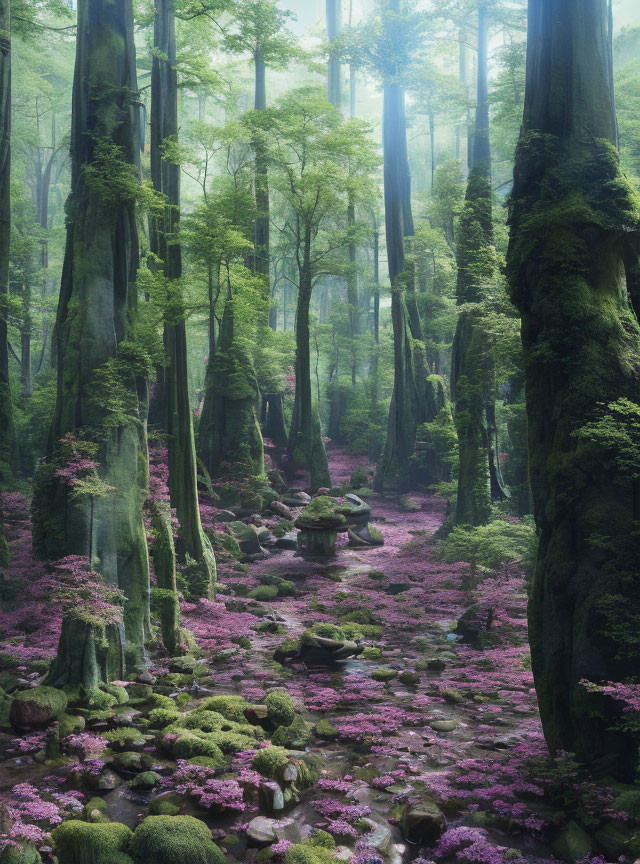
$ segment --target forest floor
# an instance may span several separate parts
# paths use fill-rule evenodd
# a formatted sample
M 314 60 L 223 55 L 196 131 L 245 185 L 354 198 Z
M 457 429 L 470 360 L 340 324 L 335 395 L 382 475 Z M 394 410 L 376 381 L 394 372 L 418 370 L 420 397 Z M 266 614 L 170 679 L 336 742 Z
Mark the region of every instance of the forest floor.
M 80 740 L 72 759 L 42 763 L 43 732 L 20 739 L 9 733 L 0 734 L 0 791 L 14 801 L 22 800 L 15 784 L 32 784 L 41 801 L 55 801 L 61 817 L 80 807 L 97 790 L 107 803 L 109 818 L 135 826 L 159 793 L 185 793 L 180 810 L 207 820 L 221 846 L 237 860 L 279 860 L 289 844 L 300 842 L 315 828 L 327 829 L 336 839 L 339 856 L 348 861 L 354 850 L 361 864 L 381 856 L 392 864 L 421 857 L 500 864 L 522 856 L 531 861 L 561 857 L 574 861 L 595 853 L 596 848 L 574 819 L 603 821 L 611 805 L 611 792 L 584 784 L 578 768 L 567 759 L 564 764 L 549 761 L 540 726 L 527 646 L 525 578 L 516 565 L 497 573 L 474 573 L 468 565 L 440 563 L 432 537 L 446 517 L 446 503 L 428 493 L 370 496 L 371 521 L 384 535 L 384 547 L 358 549 L 341 542 L 332 559 L 314 560 L 280 549 L 245 566 L 222 564 L 219 577 L 227 592 L 216 600 L 183 605 L 183 621 L 194 633 L 204 653 L 195 687 L 175 687 L 177 666 L 158 662 L 151 669 L 154 694 L 185 690 L 181 710 L 193 710 L 207 695 L 236 694 L 257 705 L 277 688 L 291 695 L 300 716 L 288 747 L 302 759 L 302 751 L 319 757 L 320 777 L 293 805 L 269 813 L 263 793 L 246 794 L 248 787 L 261 781 L 250 768 L 254 750 L 237 752 L 222 783 L 188 779 L 148 726 L 149 702 L 139 688 L 130 703 L 110 709 L 120 711 L 119 725 L 99 712 L 87 718 L 87 738 L 121 726 L 140 730 L 149 764 L 159 777 L 148 790 L 127 781 L 127 771 L 114 771 L 108 754 Z M 308 665 L 297 658 L 284 665 L 274 662 L 274 650 L 286 639 L 320 623 L 355 629 L 366 647 L 362 654 L 337 665 Z M 36 682 L 41 673 L 37 665 L 56 644 L 43 645 L 40 659 L 29 654 L 29 638 L 21 640 L 5 626 L 5 673 Z M 456 624 L 473 603 L 480 616 L 491 609 L 491 629 L 455 635 Z M 281 579 L 294 584 L 296 594 L 267 601 L 248 598 L 249 591 Z M 329 453 L 333 484 L 346 483 L 354 464 L 336 448 Z M 274 831 L 279 843 L 262 853 L 256 831 Z M 25 541 L 26 529 L 10 523 L 14 545 Z M 238 778 L 245 789 L 245 797 L 232 794 Z M 250 824 L 259 815 L 277 820 L 273 823 Z M 15 657 L 21 643 L 25 657 L 17 667 Z M 129 749 L 143 749 L 131 737 Z M 33 822 L 25 806 L 22 821 Z M 34 823 L 47 830 L 46 820 Z

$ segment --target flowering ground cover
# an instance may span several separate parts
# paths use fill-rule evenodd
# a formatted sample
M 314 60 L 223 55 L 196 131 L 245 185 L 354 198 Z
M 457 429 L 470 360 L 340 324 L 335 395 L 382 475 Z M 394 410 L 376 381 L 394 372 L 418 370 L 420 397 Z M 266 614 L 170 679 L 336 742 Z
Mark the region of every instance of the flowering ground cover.
M 73 693 L 54 727 L 17 735 L 7 723 L 10 697 L 5 697 L 0 752 L 2 846 L 36 846 L 44 860 L 53 861 L 56 825 L 79 816 L 90 823 L 123 822 L 133 829 L 147 813 L 195 815 L 209 825 L 214 839 L 230 858 L 240 861 L 297 861 L 295 849 L 328 849 L 333 859 L 365 864 L 419 860 L 504 864 L 515 859 L 612 861 L 635 857 L 635 813 L 623 790 L 589 779 L 567 753 L 552 761 L 548 756 L 537 712 L 526 634 L 526 580 L 518 560 L 493 571 L 439 560 L 433 536 L 446 517 L 446 502 L 423 492 L 410 498 L 369 496 L 373 522 L 383 534 L 384 546 L 361 549 L 340 543 L 334 557 L 315 560 L 278 548 L 245 564 L 232 555 L 219 555 L 219 589 L 216 599 L 182 603 L 182 620 L 191 649 L 184 657 L 166 657 L 157 643 L 149 655 L 150 670 L 136 682 L 113 682 L 109 696 L 89 709 L 76 709 Z M 91 585 L 86 566 L 77 559 L 50 568 L 32 559 L 27 501 L 16 494 L 5 501 L 12 563 L 4 584 L 0 631 L 4 691 L 38 684 L 55 650 L 70 572 Z M 343 662 L 333 664 L 306 650 L 316 636 L 357 647 Z M 203 504 L 204 521 L 228 532 L 214 505 Z M 156 492 L 165 489 L 161 451 L 152 462 Z M 344 453 L 330 455 L 341 482 L 348 476 Z M 613 694 L 636 712 L 637 692 Z M 273 517 L 250 520 L 273 529 Z

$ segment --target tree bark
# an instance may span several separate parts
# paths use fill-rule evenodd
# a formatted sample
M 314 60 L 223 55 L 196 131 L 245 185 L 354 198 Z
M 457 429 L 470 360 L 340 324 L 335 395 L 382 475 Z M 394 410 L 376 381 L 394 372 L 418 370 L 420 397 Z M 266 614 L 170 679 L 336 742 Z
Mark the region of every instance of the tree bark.
M 327 88 L 328 100 L 336 107 L 340 108 L 342 100 L 341 64 L 337 58 L 330 54 L 328 65 L 328 81 Z M 341 31 L 341 9 L 342 5 L 341 0 L 326 0 L 326 14 L 327 34 L 330 50 L 333 43 Z
M 495 394 L 492 350 L 484 331 L 481 311 L 476 307 L 464 308 L 459 315 L 453 346 L 451 385 L 452 398 L 455 403 L 455 415 L 460 457 L 456 514 L 458 524 L 478 525 L 488 521 L 491 511 L 491 502 L 506 497 L 498 462 L 495 416 Z M 457 302 L 459 306 L 480 303 L 485 293 L 487 280 L 493 275 L 486 262 L 490 258 L 493 242 L 491 175 L 491 155 L 489 131 L 488 74 L 488 23 L 486 6 L 481 2 L 478 14 L 478 89 L 472 166 L 467 187 L 464 211 L 461 215 L 458 246 Z
M 179 551 L 183 559 L 187 555 L 206 572 L 202 584 L 208 585 L 207 596 L 212 593 L 215 580 L 215 561 L 212 548 L 202 529 L 199 511 L 195 446 L 188 382 L 188 367 L 185 313 L 179 281 L 182 275 L 181 247 L 178 239 L 180 212 L 180 166 L 163 157 L 162 148 L 165 141 L 178 136 L 178 111 L 174 0 L 155 0 L 154 41 L 151 88 L 151 174 L 154 188 L 165 197 L 166 205 L 162 214 L 153 223 L 151 235 L 151 249 L 161 260 L 172 297 L 171 309 L 165 314 L 164 331 L 164 345 L 169 361 L 165 374 L 164 386 L 169 472 L 169 487 L 172 506 L 176 509 L 179 525 Z
M 72 186 L 67 208 L 67 240 L 54 338 L 58 378 L 56 406 L 48 443 L 48 463 L 42 467 L 35 489 L 34 548 L 45 557 L 53 558 L 71 554 L 86 555 L 89 548 L 94 549 L 98 568 L 107 582 L 118 585 L 126 595 L 124 614 L 127 669 L 138 668 L 144 659 L 144 643 L 149 634 L 149 564 L 142 510 L 148 479 L 146 427 L 147 389 L 135 340 L 136 299 L 135 278 L 138 265 L 138 238 L 135 211 L 135 184 L 139 166 L 139 132 L 132 0 L 114 3 L 103 0 L 82 0 L 79 4 L 71 134 Z M 88 537 L 90 516 L 87 502 L 70 499 L 67 488 L 54 476 L 58 441 L 67 433 L 84 435 L 98 442 L 102 476 L 116 492 L 96 502 L 92 539 Z M 116 386 L 128 406 L 113 419 L 110 400 L 95 381 L 99 375 L 106 386 Z M 122 173 L 122 183 L 112 189 L 113 172 Z M 123 195 L 121 185 L 130 187 Z
M 289 438 L 288 454 L 291 467 L 309 472 L 311 490 L 330 486 L 330 480 L 327 457 L 322 439 L 318 407 L 313 405 L 311 381 L 310 356 L 310 327 L 309 314 L 313 283 L 311 261 L 311 228 L 307 226 L 302 242 L 302 254 L 299 260 L 299 286 L 296 313 L 296 361 L 295 366 L 296 378 L 294 402 Z
M 7 484 L 12 474 L 12 466 L 14 451 L 14 433 L 9 368 L 8 329 L 7 325 L 9 281 L 9 255 L 11 228 L 10 215 L 11 120 L 11 46 L 10 23 L 10 0 L 0 0 L 0 486 Z
M 412 265 L 405 266 L 405 237 L 412 236 L 414 231 L 411 203 L 411 180 L 408 160 L 404 90 L 398 82 L 390 81 L 384 84 L 383 130 L 385 218 L 388 262 L 392 296 L 392 316 L 394 347 L 394 389 L 390 407 L 386 443 L 376 471 L 375 488 L 380 492 L 387 483 L 403 488 L 410 486 L 410 459 L 414 452 L 419 410 L 419 404 L 414 366 L 414 354 L 411 336 L 411 320 L 416 327 L 420 324 L 416 306 L 412 308 L 413 316 L 407 310 L 407 299 L 415 303 L 415 295 L 411 290 L 414 271 Z M 399 0 L 392 0 L 391 11 L 399 11 Z
M 619 167 L 611 61 L 611 30 L 607 0 L 530 0 L 525 112 L 515 169 L 508 268 L 513 298 L 521 313 L 525 364 L 531 479 L 540 542 L 528 614 L 533 670 L 545 737 L 551 749 L 569 750 L 607 773 L 630 779 L 637 763 L 638 736 L 615 727 L 621 704 L 586 690 L 580 681 L 621 682 L 637 674 L 639 593 L 637 567 L 640 554 L 635 507 L 637 482 L 605 445 L 585 441 L 580 430 L 608 415 L 606 406 L 622 398 L 637 402 L 640 389 L 640 330 L 627 295 L 626 272 L 636 263 L 640 239 L 640 216 L 633 193 Z

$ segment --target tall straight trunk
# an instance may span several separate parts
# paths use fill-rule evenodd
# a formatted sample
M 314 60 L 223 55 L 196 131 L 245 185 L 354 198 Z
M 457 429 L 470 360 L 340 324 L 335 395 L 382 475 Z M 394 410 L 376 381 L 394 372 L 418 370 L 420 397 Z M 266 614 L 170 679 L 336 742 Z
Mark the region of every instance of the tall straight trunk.
M 327 93 L 329 102 L 338 108 L 341 106 L 342 98 L 341 64 L 337 58 L 330 54 L 328 65 L 328 74 Z M 341 14 L 342 0 L 326 0 L 326 18 L 327 34 L 330 50 L 333 43 L 341 31 L 342 23 Z
M 0 486 L 7 483 L 11 476 L 14 448 L 13 418 L 9 372 L 9 363 L 8 330 L 7 326 L 9 279 L 9 255 L 11 230 L 10 213 L 11 113 L 11 47 L 10 24 L 10 0 L 0 0 Z
M 257 135 L 253 143 L 255 158 L 255 192 L 256 214 L 254 226 L 254 273 L 264 278 L 266 295 L 271 299 L 270 280 L 270 199 L 268 177 L 268 161 L 265 144 Z M 255 95 L 254 106 L 256 111 L 266 111 L 266 66 L 259 46 L 254 55 L 255 79 Z M 277 306 L 273 303 L 269 309 L 269 326 L 275 331 L 277 324 Z
M 32 359 L 31 348 L 32 325 L 31 302 L 31 288 L 29 280 L 29 274 L 27 274 L 23 288 L 22 299 L 22 311 L 20 325 L 21 361 L 21 388 L 22 396 L 28 398 L 32 395 L 33 391 Z
M 456 521 L 460 524 L 479 525 L 490 519 L 491 501 L 506 497 L 498 462 L 495 416 L 495 392 L 492 347 L 484 331 L 482 314 L 477 306 L 461 310 L 455 334 L 452 357 L 451 390 L 455 406 L 455 421 L 458 433 L 460 461 L 456 510 Z M 491 186 L 491 156 L 489 132 L 488 73 L 488 26 L 486 5 L 481 2 L 478 15 L 478 88 L 472 164 L 459 231 L 457 301 L 460 306 L 480 303 L 484 295 L 487 276 L 486 259 L 493 245 Z
M 349 115 L 351 119 L 356 118 L 356 111 L 357 103 L 356 99 L 357 95 L 357 66 L 352 62 L 349 66 L 349 88 L 350 92 L 349 105 Z M 353 23 L 353 0 L 350 0 L 349 5 L 349 17 L 348 22 L 349 30 L 351 30 Z
M 640 639 L 638 631 L 640 543 L 637 530 L 638 483 L 615 445 L 622 433 L 634 435 L 628 400 L 637 404 L 640 387 L 640 330 L 628 296 L 626 275 L 636 264 L 640 238 L 640 215 L 633 192 L 619 166 L 611 55 L 611 27 L 607 0 L 530 0 L 524 124 L 516 158 L 508 268 L 513 298 L 521 313 L 529 429 L 530 470 L 539 547 L 528 614 L 533 671 L 544 732 L 550 748 L 572 751 L 606 773 L 631 780 L 638 759 L 638 735 L 631 724 L 616 723 L 624 705 L 585 688 L 581 682 L 612 682 L 611 687 L 637 676 Z
M 373 331 L 376 346 L 379 342 L 380 303 L 379 256 L 380 234 L 376 218 L 374 217 L 374 225 L 373 240 L 374 238 L 373 251 L 374 285 Z
M 187 555 L 203 569 L 206 577 L 201 583 L 209 595 L 215 578 L 215 562 L 211 546 L 202 529 L 199 511 L 195 446 L 188 382 L 188 364 L 185 313 L 181 297 L 173 298 L 172 307 L 164 322 L 164 345 L 169 361 L 164 381 L 169 472 L 169 488 L 172 507 L 176 509 L 179 525 L 179 552 L 183 558 Z M 178 239 L 180 212 L 180 165 L 163 158 L 162 149 L 164 141 L 178 136 L 178 111 L 174 0 L 155 0 L 154 41 L 151 87 L 151 173 L 154 189 L 164 196 L 166 205 L 152 225 L 151 249 L 161 259 L 165 277 L 173 294 L 179 294 L 182 271 L 181 247 Z
M 45 558 L 94 552 L 94 564 L 109 583 L 118 585 L 125 595 L 124 624 L 126 658 L 129 669 L 138 668 L 144 659 L 144 642 L 149 635 L 149 566 L 142 506 L 147 491 L 148 465 L 146 429 L 147 389 L 138 348 L 135 344 L 137 300 L 135 282 L 139 255 L 135 205 L 135 185 L 139 168 L 139 108 L 133 97 L 137 90 L 132 0 L 79 0 L 71 134 L 72 181 L 67 210 L 67 240 L 54 338 L 57 366 L 57 400 L 49 438 L 47 464 L 42 466 L 36 484 L 34 506 L 34 548 Z M 116 491 L 95 501 L 93 519 L 86 499 L 74 499 L 56 473 L 60 439 L 67 433 L 85 436 L 99 445 L 98 457 L 105 482 Z M 79 667 L 70 654 L 72 624 L 61 635 L 55 678 L 72 683 Z M 127 407 L 113 415 L 109 389 L 114 385 Z M 96 630 L 84 622 L 81 629 L 89 635 Z
M 436 158 L 435 135 L 435 116 L 432 110 L 429 114 L 429 130 L 431 147 L 430 150 L 430 188 L 433 189 L 435 180 Z
M 350 335 L 352 342 L 351 348 L 352 356 L 351 371 L 352 385 L 356 385 L 357 361 L 357 348 L 356 341 L 360 327 L 360 312 L 358 292 L 357 249 L 355 241 L 351 238 L 348 245 L 349 264 L 350 268 L 347 283 L 347 289 L 349 312 Z M 347 212 L 347 220 L 348 228 L 353 231 L 356 224 L 355 201 L 354 195 L 350 191 Z
M 405 237 L 414 234 L 411 209 L 410 182 L 406 136 L 405 93 L 398 82 L 386 82 L 384 87 L 383 128 L 385 219 L 388 263 L 392 294 L 392 315 L 394 350 L 394 388 L 390 408 L 385 448 L 378 465 L 375 482 L 376 490 L 382 490 L 387 483 L 406 488 L 410 482 L 410 459 L 414 452 L 417 426 L 418 406 L 410 323 L 406 299 L 413 272 L 412 266 L 405 267 Z M 391 11 L 399 11 L 399 0 L 392 0 Z
M 299 258 L 299 284 L 296 314 L 296 356 L 295 369 L 296 375 L 294 404 L 289 436 L 288 455 L 293 468 L 309 472 L 311 489 L 331 486 L 325 447 L 322 439 L 318 406 L 313 404 L 311 380 L 310 355 L 310 305 L 313 287 L 311 261 L 311 227 L 308 225 L 303 236 Z

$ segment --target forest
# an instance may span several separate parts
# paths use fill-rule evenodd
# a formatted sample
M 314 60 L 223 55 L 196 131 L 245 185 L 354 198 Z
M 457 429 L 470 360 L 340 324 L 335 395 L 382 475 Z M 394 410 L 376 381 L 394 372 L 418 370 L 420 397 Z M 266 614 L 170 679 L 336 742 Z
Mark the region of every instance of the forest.
M 635 0 L 0 0 L 0 864 L 638 864 L 640 860 L 640 8 Z

